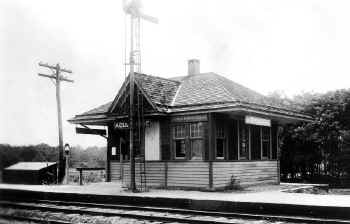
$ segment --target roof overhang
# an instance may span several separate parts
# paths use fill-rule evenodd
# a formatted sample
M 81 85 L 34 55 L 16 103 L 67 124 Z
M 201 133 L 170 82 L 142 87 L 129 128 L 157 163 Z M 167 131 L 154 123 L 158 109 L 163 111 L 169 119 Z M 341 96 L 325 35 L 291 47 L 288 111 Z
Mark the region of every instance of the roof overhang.
M 129 116 L 126 114 L 122 115 L 105 113 L 105 114 L 85 115 L 78 115 L 73 118 L 72 118 L 67 121 L 73 124 L 86 125 L 106 126 L 110 124 L 115 121 L 128 119 Z M 167 114 L 163 113 L 159 113 L 155 112 L 157 113 L 148 113 L 143 116 L 147 118 L 158 116 L 164 116 Z
M 192 105 L 180 107 L 175 107 L 171 108 L 168 112 L 179 115 L 186 114 L 196 114 L 201 113 L 216 112 L 229 113 L 239 115 L 246 115 L 248 114 L 253 115 L 257 115 L 271 119 L 275 120 L 281 123 L 285 123 L 308 122 L 313 121 L 313 117 L 307 114 L 292 110 L 255 104 L 248 103 L 244 102 L 230 102 L 228 103 L 205 104 L 199 105 Z
M 255 104 L 239 101 L 235 102 L 228 102 L 207 104 L 191 105 L 178 106 L 169 108 L 167 108 L 165 113 L 159 112 L 145 114 L 145 117 L 149 117 L 171 115 L 183 115 L 216 112 L 228 113 L 238 115 L 247 115 L 247 114 L 260 116 L 275 120 L 281 123 L 285 123 L 308 122 L 313 121 L 313 116 L 293 110 L 282 108 L 267 106 L 265 105 Z M 99 113 L 101 114 L 78 115 L 73 118 L 68 120 L 70 123 L 75 124 L 89 125 L 106 126 L 112 122 L 122 119 L 128 118 L 127 114 L 122 115 L 118 114 L 108 113 Z
M 103 126 L 107 126 L 109 122 L 113 120 L 112 118 L 107 116 L 107 114 L 92 114 L 88 115 L 78 115 L 68 120 L 68 122 L 72 123 L 72 124 L 91 125 Z

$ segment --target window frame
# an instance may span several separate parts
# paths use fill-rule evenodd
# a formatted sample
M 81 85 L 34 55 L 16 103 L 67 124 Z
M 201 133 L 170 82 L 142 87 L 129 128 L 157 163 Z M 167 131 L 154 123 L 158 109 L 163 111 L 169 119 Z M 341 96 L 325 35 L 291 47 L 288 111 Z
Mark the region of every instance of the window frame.
M 250 129 L 249 125 L 245 124 L 244 121 L 239 120 L 237 123 L 237 127 L 238 131 L 237 130 L 238 140 L 238 160 L 250 160 L 250 143 L 251 139 L 250 134 Z M 244 131 L 245 141 L 245 147 L 246 155 L 242 156 L 241 149 L 242 151 L 242 143 L 243 133 Z
M 172 139 L 174 147 L 174 156 L 175 160 L 185 160 L 187 156 L 186 141 L 186 124 L 177 124 L 173 126 L 173 139 Z M 184 143 L 185 151 L 184 156 L 177 156 L 176 140 L 177 141 L 184 141 Z M 176 134 L 176 128 L 178 127 L 183 127 L 183 137 L 177 137 Z
M 192 156 L 193 150 L 192 143 L 195 141 L 199 140 L 203 143 L 200 144 L 203 146 L 201 150 L 201 160 L 204 160 L 205 153 L 203 148 L 204 146 L 204 123 L 200 121 L 194 121 L 192 122 L 186 122 L 176 123 L 172 125 L 172 132 L 173 132 L 172 136 L 173 156 L 172 158 L 175 160 L 192 160 Z M 176 149 L 176 141 L 179 140 L 184 141 L 185 152 L 185 156 L 177 156 Z M 181 137 L 177 137 L 176 135 L 176 131 L 175 129 L 180 126 L 184 127 L 183 128 L 183 136 Z M 192 128 L 195 126 L 195 129 Z
M 271 127 L 263 126 L 260 127 L 261 143 L 261 160 L 266 160 L 270 159 L 272 147 L 271 131 Z M 264 143 L 265 143 L 268 142 L 269 144 L 269 146 L 266 152 L 268 153 L 266 154 L 268 155 L 264 156 Z M 268 138 L 264 139 L 263 130 L 265 128 L 269 129 L 268 130 Z
M 252 154 L 251 143 L 252 145 L 251 126 L 254 126 L 253 125 L 245 124 L 244 121 L 239 120 L 237 123 L 237 128 L 238 144 L 237 142 L 238 148 L 238 154 L 237 159 L 240 160 L 252 160 Z M 259 127 L 260 141 L 260 160 L 271 160 L 272 158 L 272 153 L 273 147 L 272 142 L 273 138 L 272 134 L 273 134 L 271 126 L 263 126 L 255 125 L 255 126 Z M 246 155 L 242 157 L 242 136 L 246 134 L 245 139 L 247 140 L 246 145 Z M 267 155 L 265 157 L 264 154 L 264 147 L 263 145 L 267 142 L 269 142 L 268 146 L 266 150 Z M 269 130 L 265 134 L 269 133 L 268 134 L 268 138 L 267 135 L 263 137 L 263 130 L 265 128 Z M 242 133 L 244 130 L 244 134 Z M 262 138 L 265 137 L 267 138 Z
M 205 146 L 203 145 L 204 141 L 204 136 L 203 123 L 201 122 L 188 122 L 189 133 L 188 137 L 189 143 L 188 160 L 192 160 L 192 155 L 193 151 L 192 144 L 194 141 L 198 140 L 202 141 L 202 145 Z M 192 126 L 196 125 L 195 126 L 199 127 L 198 128 L 195 133 L 198 133 L 198 135 L 194 136 L 192 136 Z M 201 150 L 201 157 L 202 161 L 204 159 L 204 155 L 203 148 Z
M 226 136 L 225 129 L 224 125 L 220 124 L 221 125 L 217 125 L 215 129 L 215 159 L 218 160 L 225 160 L 227 149 L 227 140 Z M 217 144 L 217 140 L 223 140 L 223 145 L 222 143 L 223 149 L 223 155 L 222 157 L 218 157 L 217 151 L 218 152 Z M 218 135 L 219 131 L 217 130 L 221 129 L 222 135 Z

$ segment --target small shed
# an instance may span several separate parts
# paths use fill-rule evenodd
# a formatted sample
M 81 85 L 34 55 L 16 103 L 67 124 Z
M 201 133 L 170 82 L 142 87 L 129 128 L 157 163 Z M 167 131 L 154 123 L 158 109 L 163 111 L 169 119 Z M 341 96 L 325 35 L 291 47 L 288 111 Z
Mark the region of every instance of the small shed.
M 3 170 L 3 183 L 22 184 L 47 184 L 56 183 L 57 175 L 57 162 L 19 162 L 15 164 L 8 167 Z

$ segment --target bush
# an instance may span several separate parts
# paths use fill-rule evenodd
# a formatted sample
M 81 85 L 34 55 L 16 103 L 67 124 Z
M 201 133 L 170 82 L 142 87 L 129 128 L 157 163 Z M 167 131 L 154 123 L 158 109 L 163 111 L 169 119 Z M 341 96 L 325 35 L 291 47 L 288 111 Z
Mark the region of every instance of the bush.
M 240 184 L 239 180 L 238 180 L 233 176 L 235 175 L 231 175 L 230 182 L 228 184 L 225 188 L 225 190 L 241 190 L 243 189 L 241 185 Z
M 101 182 L 105 181 L 106 175 L 104 170 L 99 170 L 95 171 L 83 171 L 83 183 L 92 183 Z M 69 173 L 69 183 L 79 183 L 79 172 L 75 170 L 72 169 Z

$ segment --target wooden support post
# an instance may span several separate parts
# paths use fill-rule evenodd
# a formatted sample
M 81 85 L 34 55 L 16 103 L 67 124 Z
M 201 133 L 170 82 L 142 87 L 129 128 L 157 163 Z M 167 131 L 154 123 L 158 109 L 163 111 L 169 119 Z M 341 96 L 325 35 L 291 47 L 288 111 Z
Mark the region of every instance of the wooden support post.
M 214 150 L 215 146 L 214 137 L 214 127 L 215 129 L 213 115 L 212 113 L 208 113 L 208 128 L 209 144 L 208 151 L 209 149 L 208 156 L 209 161 L 213 160 L 214 158 Z
M 111 147 L 112 147 L 111 143 L 112 133 L 111 135 L 112 129 L 112 127 L 110 126 L 108 126 L 108 130 L 107 145 L 107 156 L 106 173 L 106 182 L 110 182 L 111 180 Z
M 248 148 L 249 152 L 248 159 L 251 160 L 251 127 L 252 126 L 248 125 L 248 145 L 249 147 Z
M 165 174 L 164 179 L 164 187 L 166 190 L 168 186 L 167 182 L 168 184 L 168 163 L 166 160 L 164 163 L 164 176 Z
M 209 161 L 209 167 L 208 165 L 209 171 L 209 189 L 212 190 L 213 188 L 213 161 Z
M 241 144 L 240 141 L 241 141 L 240 136 L 240 120 L 237 120 L 237 160 L 240 160 L 240 156 L 241 158 L 240 153 Z
M 209 163 L 208 167 L 209 171 L 209 177 L 208 175 L 209 181 L 209 188 L 210 190 L 213 189 L 213 166 L 212 162 L 215 156 L 214 153 L 215 143 L 214 128 L 215 130 L 214 118 L 212 113 L 208 113 L 208 126 L 209 146 L 208 148 L 209 152 Z
M 276 138 L 276 150 L 277 166 L 277 179 L 278 177 L 277 181 L 279 185 L 280 183 L 280 154 L 279 139 L 281 128 L 278 126 L 277 125 Z

